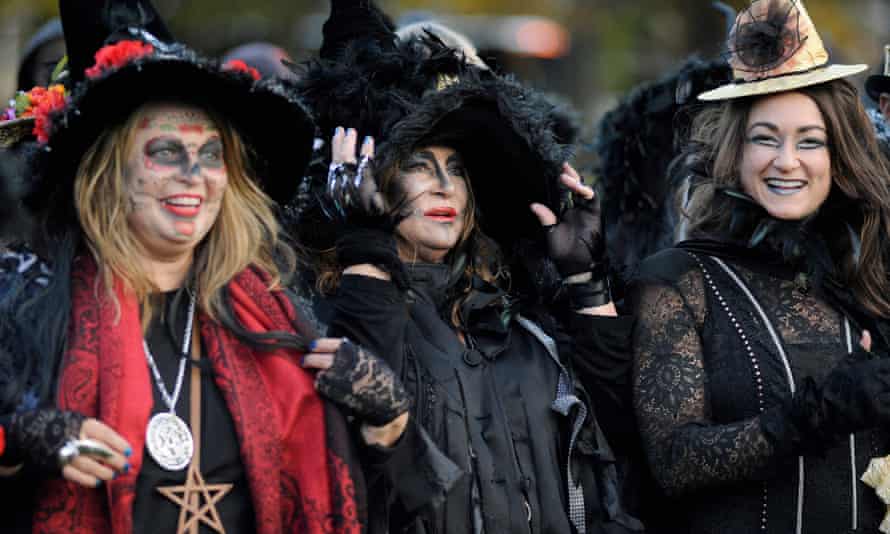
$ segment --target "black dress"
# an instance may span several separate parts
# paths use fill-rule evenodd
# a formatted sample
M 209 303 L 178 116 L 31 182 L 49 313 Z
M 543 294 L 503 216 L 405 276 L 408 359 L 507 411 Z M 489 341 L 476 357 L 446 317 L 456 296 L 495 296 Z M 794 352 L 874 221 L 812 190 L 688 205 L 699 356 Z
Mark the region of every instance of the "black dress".
M 443 316 L 448 266 L 415 266 L 411 272 L 411 291 L 404 295 L 391 283 L 363 276 L 344 276 L 334 303 L 329 335 L 347 336 L 385 358 L 403 379 L 414 400 L 409 429 L 394 449 L 370 459 L 369 465 L 378 475 L 368 475 L 373 528 L 394 533 L 572 533 L 580 523 L 587 533 L 614 533 L 641 530 L 641 525 L 621 508 L 618 483 L 619 467 L 597 419 L 601 412 L 628 421 L 630 406 L 619 401 L 630 397 L 624 372 L 629 370 L 627 345 L 632 320 L 577 315 L 573 339 L 544 316 L 518 314 L 506 294 L 479 281 L 462 312 L 469 327 L 463 344 Z M 439 450 L 441 463 L 450 464 L 457 482 L 431 476 L 435 471 L 416 461 L 420 451 Z M 582 360 L 589 380 L 583 385 L 573 360 Z M 569 490 L 569 476 L 578 484 Z M 437 505 L 418 507 L 431 501 Z
M 819 383 L 858 341 L 860 334 L 847 318 L 801 278 L 798 270 L 782 264 L 716 258 L 692 247 L 665 250 L 643 262 L 633 299 L 638 318 L 635 336 L 635 408 L 650 468 L 666 499 L 655 516 L 660 531 L 696 534 L 742 532 L 805 533 L 876 532 L 886 509 L 871 489 L 859 481 L 871 458 L 890 454 L 888 432 L 876 429 L 851 435 L 819 452 L 802 455 L 778 452 L 766 437 L 761 427 L 769 418 L 780 416 L 781 405 L 807 376 Z

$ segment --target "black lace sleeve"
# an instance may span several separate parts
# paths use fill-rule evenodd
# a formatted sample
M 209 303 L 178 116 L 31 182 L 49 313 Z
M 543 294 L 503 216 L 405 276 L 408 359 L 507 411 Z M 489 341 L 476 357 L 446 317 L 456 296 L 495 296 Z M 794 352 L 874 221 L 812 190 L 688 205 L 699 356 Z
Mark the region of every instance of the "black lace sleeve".
M 634 335 L 634 403 L 644 448 L 652 471 L 661 488 L 669 495 L 675 496 L 726 483 L 764 477 L 773 459 L 773 449 L 761 431 L 759 417 L 730 424 L 713 424 L 710 418 L 706 371 L 704 367 L 700 330 L 705 312 L 704 294 L 700 273 L 694 271 L 686 274 L 675 286 L 667 284 L 645 285 L 638 288 L 637 303 L 638 320 Z
M 42 340 L 38 331 L 45 334 L 47 330 L 39 330 L 40 321 L 46 321 L 50 311 L 41 306 L 34 306 L 31 300 L 46 290 L 52 279 L 52 274 L 46 263 L 29 251 L 23 250 L 0 250 L 0 414 L 8 414 L 17 409 L 35 409 L 47 388 L 49 367 L 52 359 L 48 357 L 37 359 L 33 354 L 41 354 Z M 59 307 L 54 300 L 52 305 Z M 24 309 L 26 302 L 30 307 Z

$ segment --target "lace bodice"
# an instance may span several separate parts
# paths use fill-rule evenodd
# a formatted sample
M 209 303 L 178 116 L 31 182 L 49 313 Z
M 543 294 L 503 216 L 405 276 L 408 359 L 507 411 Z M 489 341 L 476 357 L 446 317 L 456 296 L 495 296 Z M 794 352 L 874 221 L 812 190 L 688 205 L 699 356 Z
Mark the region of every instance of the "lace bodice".
M 775 460 L 772 448 L 760 428 L 759 415 L 727 422 L 729 415 L 739 408 L 733 404 L 746 401 L 732 389 L 715 389 L 712 376 L 737 372 L 729 358 L 748 359 L 746 354 L 708 354 L 711 348 L 702 343 L 706 320 L 715 321 L 715 337 L 736 335 L 720 299 L 700 268 L 691 268 L 671 283 L 645 283 L 639 288 L 637 329 L 635 335 L 635 406 L 649 461 L 658 482 L 668 494 L 681 494 L 726 483 L 767 478 Z M 784 279 L 738 266 L 733 267 L 760 302 L 775 327 L 787 354 L 794 380 L 798 383 L 804 376 L 813 376 L 818 382 L 846 352 L 842 316 L 793 279 Z M 747 333 L 766 336 L 765 332 Z M 763 410 L 771 407 L 764 401 Z

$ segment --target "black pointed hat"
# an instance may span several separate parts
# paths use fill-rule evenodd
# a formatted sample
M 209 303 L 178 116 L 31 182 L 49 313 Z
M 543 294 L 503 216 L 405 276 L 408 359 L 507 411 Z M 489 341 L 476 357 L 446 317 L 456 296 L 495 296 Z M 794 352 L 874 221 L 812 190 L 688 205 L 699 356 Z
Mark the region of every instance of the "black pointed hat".
M 879 102 L 881 93 L 890 93 L 890 45 L 886 45 L 882 48 L 884 53 L 881 64 L 881 70 L 867 79 L 865 85 L 866 91 L 870 98 L 875 102 Z
M 79 0 L 75 1 L 60 1 L 59 6 L 66 46 L 71 84 L 83 81 L 85 71 L 95 63 L 94 55 L 105 45 L 119 40 L 133 38 L 128 35 L 128 28 L 141 28 L 161 41 L 171 43 L 174 39 L 152 4 L 139 0 L 120 0 L 116 1 L 98 0 Z
M 74 177 L 82 156 L 107 127 L 123 121 L 140 106 L 151 101 L 180 101 L 214 111 L 232 123 L 248 147 L 251 168 L 262 189 L 276 202 L 285 202 L 292 197 L 311 155 L 314 126 L 309 114 L 284 80 L 260 80 L 257 73 L 242 63 L 221 64 L 217 61 L 203 57 L 172 38 L 149 0 L 59 0 L 69 59 L 70 76 L 74 81 L 69 99 L 37 115 L 36 133 L 45 150 L 39 182 L 27 201 L 35 210 L 50 208 L 69 221 L 73 213 L 72 196 Z M 269 124 L 273 120 L 287 128 L 287 135 L 283 135 Z
M 331 16 L 324 26 L 324 44 L 321 58 L 308 64 L 301 74 L 300 91 L 312 109 L 322 135 L 327 139 L 337 126 L 357 128 L 359 135 L 376 137 L 375 167 L 384 170 L 424 145 L 444 144 L 462 153 L 476 201 L 478 220 L 483 232 L 508 249 L 520 238 L 538 236 L 541 225 L 528 207 L 533 202 L 543 203 L 559 214 L 565 195 L 559 181 L 562 164 L 572 156 L 572 132 L 567 131 L 563 106 L 507 76 L 501 76 L 468 63 L 460 52 L 449 47 L 431 33 L 399 40 L 385 16 L 368 0 L 332 0 Z M 319 173 L 308 176 L 307 209 L 302 211 L 311 217 L 313 204 L 324 191 L 326 165 L 318 165 Z

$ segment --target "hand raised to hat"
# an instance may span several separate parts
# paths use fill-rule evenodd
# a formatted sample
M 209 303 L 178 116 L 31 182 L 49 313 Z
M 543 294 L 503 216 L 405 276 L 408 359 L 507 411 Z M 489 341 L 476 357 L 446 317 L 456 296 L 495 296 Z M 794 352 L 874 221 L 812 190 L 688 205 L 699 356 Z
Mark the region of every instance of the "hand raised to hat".
M 356 149 L 358 133 L 355 129 L 338 127 L 331 141 L 331 163 L 329 169 L 326 190 L 328 197 L 329 218 L 342 220 L 357 219 L 371 219 L 384 216 L 384 205 L 383 196 L 378 189 L 372 170 L 375 147 L 375 143 L 373 137 L 366 137 L 357 158 Z M 385 224 L 384 220 L 379 223 Z
M 366 424 L 362 430 L 366 443 L 387 446 L 398 440 L 405 428 L 411 401 L 399 378 L 385 361 L 369 351 L 346 339 L 322 338 L 314 341 L 308 354 L 303 357 L 303 368 L 318 369 L 314 385 L 320 394 L 349 410 Z
M 332 139 L 331 145 L 332 159 L 327 180 L 325 210 L 329 217 L 343 226 L 336 244 L 338 264 L 359 274 L 391 279 L 399 288 L 407 288 L 407 280 L 401 260 L 398 255 L 394 232 L 397 225 L 404 217 L 398 206 L 387 212 L 383 195 L 379 190 L 372 171 L 375 146 L 373 137 L 366 137 L 359 153 L 360 159 L 356 158 L 357 130 L 338 127 Z
M 578 172 L 569 164 L 565 162 L 560 182 L 573 193 L 574 205 L 565 211 L 560 219 L 546 206 L 535 203 L 530 206 L 546 231 L 546 244 L 549 255 L 568 284 L 570 295 L 574 293 L 575 309 L 595 308 L 609 303 L 604 227 L 599 199 L 591 187 L 584 185 Z
M 7 448 L 0 457 L 5 464 L 26 463 L 41 472 L 50 475 L 62 474 L 67 480 L 92 489 L 116 477 L 116 473 L 125 472 L 129 468 L 126 458 L 131 450 L 126 441 L 111 428 L 95 419 L 89 419 L 75 412 L 44 408 L 14 414 L 9 420 L 6 431 Z

